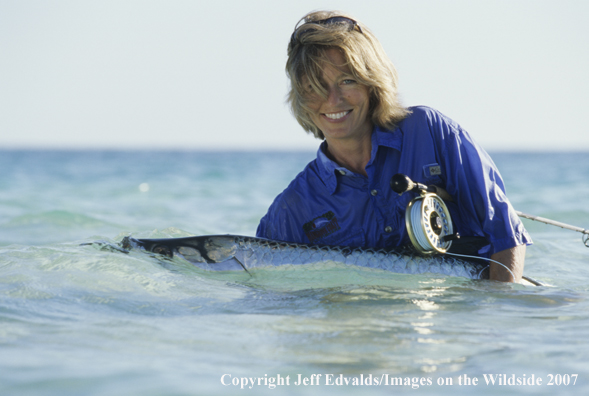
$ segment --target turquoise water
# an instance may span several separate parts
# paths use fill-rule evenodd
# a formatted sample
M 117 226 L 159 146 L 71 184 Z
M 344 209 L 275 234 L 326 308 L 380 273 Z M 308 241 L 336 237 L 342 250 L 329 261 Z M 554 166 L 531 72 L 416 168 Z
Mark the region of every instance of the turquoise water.
M 161 261 L 142 252 L 123 254 L 79 244 L 99 240 L 117 243 L 123 236 L 164 237 L 227 233 L 251 235 L 273 199 L 315 154 L 311 153 L 261 153 L 0 151 L 0 395 L 136 395 L 339 394 L 560 394 L 583 395 L 589 393 L 589 285 L 589 250 L 581 241 L 582 234 L 524 220 L 536 244 L 527 251 L 525 274 L 550 283 L 552 287 L 529 287 L 455 278 L 400 275 L 331 265 L 256 270 L 252 278 L 243 274 L 207 273 L 181 261 Z M 492 155 L 503 174 L 511 201 L 518 210 L 589 229 L 589 155 L 585 153 L 497 153 Z M 485 382 L 498 373 L 507 381 L 534 381 L 535 385 L 498 385 Z M 239 385 L 241 378 L 261 378 L 251 389 Z M 290 381 L 274 388 L 268 379 L 279 376 Z

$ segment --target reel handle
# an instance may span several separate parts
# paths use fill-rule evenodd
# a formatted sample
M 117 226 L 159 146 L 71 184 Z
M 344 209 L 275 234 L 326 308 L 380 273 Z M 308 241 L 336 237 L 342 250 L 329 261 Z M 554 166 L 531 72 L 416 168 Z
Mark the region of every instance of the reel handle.
M 411 191 L 423 194 L 428 192 L 433 193 L 437 193 L 437 188 L 434 186 L 427 186 L 420 183 L 413 182 L 409 177 L 403 174 L 398 173 L 393 176 L 390 181 L 390 186 L 392 190 L 400 195 L 406 192 Z

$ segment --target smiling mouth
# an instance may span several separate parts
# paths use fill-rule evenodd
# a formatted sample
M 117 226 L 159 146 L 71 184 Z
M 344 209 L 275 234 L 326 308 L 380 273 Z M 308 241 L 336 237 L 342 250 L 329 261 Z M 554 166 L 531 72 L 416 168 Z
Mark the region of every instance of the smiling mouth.
M 336 113 L 324 113 L 325 116 L 330 119 L 335 120 L 341 119 L 351 112 L 353 110 L 347 110 L 349 111 L 345 111 Z

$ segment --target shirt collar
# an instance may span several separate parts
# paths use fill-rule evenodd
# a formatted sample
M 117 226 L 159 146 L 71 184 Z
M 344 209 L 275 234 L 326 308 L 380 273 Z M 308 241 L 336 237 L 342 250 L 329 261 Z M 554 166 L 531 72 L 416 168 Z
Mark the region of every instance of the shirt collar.
M 317 152 L 317 160 L 320 177 L 331 194 L 335 193 L 338 183 L 338 177 L 345 177 L 354 175 L 354 173 L 345 168 L 340 166 L 335 162 L 328 158 L 324 151 L 327 144 L 325 140 L 320 146 Z M 398 128 L 392 131 L 376 126 L 373 130 L 371 137 L 372 144 L 371 153 L 371 157 L 367 165 L 371 165 L 375 159 L 378 151 L 378 147 L 382 146 L 391 148 L 402 151 L 402 131 Z

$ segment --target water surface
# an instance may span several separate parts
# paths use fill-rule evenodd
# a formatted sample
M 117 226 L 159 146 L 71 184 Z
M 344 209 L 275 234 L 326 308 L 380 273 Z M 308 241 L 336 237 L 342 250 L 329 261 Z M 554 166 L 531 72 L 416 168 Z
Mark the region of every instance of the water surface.
M 116 244 L 125 234 L 140 237 L 167 237 L 226 233 L 252 235 L 271 201 L 313 157 L 315 153 L 1 151 L 0 162 L 0 395 L 198 395 L 251 394 L 398 394 L 586 394 L 589 390 L 588 336 L 589 322 L 589 250 L 581 243 L 581 234 L 525 220 L 535 244 L 527 250 L 525 274 L 552 284 L 548 287 L 530 287 L 456 278 L 399 275 L 332 264 L 260 269 L 251 276 L 241 273 L 208 273 L 180 260 L 165 261 L 142 252 L 125 254 L 79 244 L 99 240 Z M 495 153 L 493 157 L 504 177 L 511 200 L 517 210 L 589 228 L 589 155 L 585 153 Z M 486 385 L 485 376 L 499 374 L 525 380 L 542 378 L 542 385 Z M 229 383 L 242 377 L 261 378 L 249 391 Z M 290 383 L 272 388 L 267 378 L 289 377 Z M 295 385 L 299 373 L 310 385 Z M 469 379 L 478 385 L 458 385 Z M 375 379 L 389 383 L 375 386 Z M 403 383 L 391 385 L 395 378 Z

